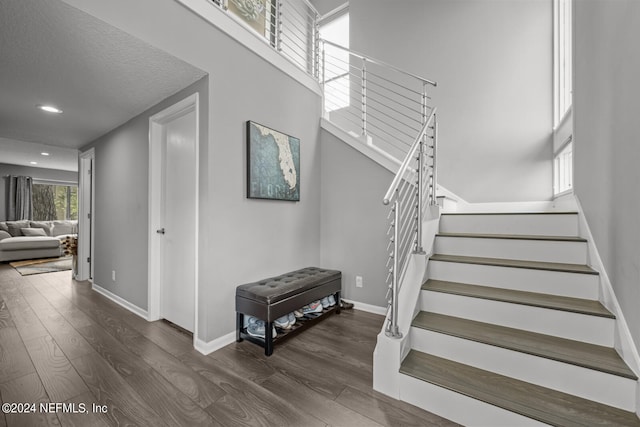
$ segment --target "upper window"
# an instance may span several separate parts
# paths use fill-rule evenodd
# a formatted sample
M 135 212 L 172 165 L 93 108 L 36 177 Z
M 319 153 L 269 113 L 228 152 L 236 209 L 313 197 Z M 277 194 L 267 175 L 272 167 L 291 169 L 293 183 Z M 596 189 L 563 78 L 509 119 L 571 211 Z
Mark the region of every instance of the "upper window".
M 572 103 L 572 0 L 554 0 L 553 4 L 554 6 L 554 128 L 559 125 L 571 107 Z
M 32 190 L 33 220 L 38 221 L 63 220 L 78 220 L 77 185 L 66 185 L 43 183 L 34 183 Z
M 349 71 L 350 67 L 348 50 L 349 46 L 349 14 L 347 8 L 346 11 L 338 15 L 334 15 L 320 23 L 319 33 L 322 39 L 329 41 L 345 48 L 341 49 L 330 45 L 325 45 L 324 52 L 325 57 L 324 62 L 325 111 L 332 111 L 350 106 L 350 84 Z

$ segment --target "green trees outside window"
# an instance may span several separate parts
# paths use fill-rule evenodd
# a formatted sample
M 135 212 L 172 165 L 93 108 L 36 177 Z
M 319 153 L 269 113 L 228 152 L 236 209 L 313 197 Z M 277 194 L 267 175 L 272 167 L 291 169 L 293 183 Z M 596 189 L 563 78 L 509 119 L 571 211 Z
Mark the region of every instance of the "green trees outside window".
M 56 185 L 42 184 L 33 184 L 32 194 L 33 212 L 33 220 L 38 221 L 63 220 L 78 220 L 77 186 Z

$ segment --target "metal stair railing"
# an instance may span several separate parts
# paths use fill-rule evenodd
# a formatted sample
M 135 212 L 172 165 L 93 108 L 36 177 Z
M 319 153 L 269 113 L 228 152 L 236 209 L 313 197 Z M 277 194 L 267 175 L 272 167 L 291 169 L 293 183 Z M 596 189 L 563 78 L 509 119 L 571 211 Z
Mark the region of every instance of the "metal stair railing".
M 388 303 L 385 330 L 387 336 L 395 338 L 401 338 L 402 334 L 399 329 L 398 320 L 398 295 L 407 269 L 409 258 L 412 253 L 425 254 L 422 244 L 422 222 L 428 206 L 437 204 L 436 194 L 437 176 L 437 109 L 434 108 L 408 152 L 402 164 L 383 199 L 383 204 L 392 206 L 388 217 L 390 221 L 387 233 L 390 239 L 386 250 L 390 250 L 387 266 L 389 270 L 386 281 L 388 288 L 386 298 Z
M 362 138 L 364 142 L 385 152 L 400 162 L 405 157 L 417 135 L 432 111 L 428 90 L 436 86 L 435 82 L 405 71 L 382 61 L 374 59 L 326 40 L 319 39 L 318 65 L 316 67 L 323 94 L 323 111 L 325 118 L 353 135 Z

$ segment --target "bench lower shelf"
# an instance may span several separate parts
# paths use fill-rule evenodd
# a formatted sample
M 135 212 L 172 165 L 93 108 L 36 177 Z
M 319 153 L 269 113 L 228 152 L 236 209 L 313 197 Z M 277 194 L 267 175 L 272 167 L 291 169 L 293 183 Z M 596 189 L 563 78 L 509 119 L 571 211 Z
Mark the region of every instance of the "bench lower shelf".
M 330 315 L 334 313 L 339 315 L 340 311 L 339 302 L 335 306 L 326 308 L 322 312 L 306 314 L 301 318 L 297 318 L 295 324 L 290 329 L 286 329 L 275 327 L 278 335 L 269 342 L 265 338 L 252 336 L 247 331 L 245 327 L 239 328 L 237 332 L 237 343 L 246 340 L 265 348 L 265 355 L 269 356 L 272 354 L 274 345 L 282 342 L 294 336 L 318 322 L 325 319 Z M 238 319 L 238 325 L 243 325 L 245 316 L 241 313 L 237 313 Z M 266 324 L 265 332 L 271 327 L 273 327 L 273 322 Z

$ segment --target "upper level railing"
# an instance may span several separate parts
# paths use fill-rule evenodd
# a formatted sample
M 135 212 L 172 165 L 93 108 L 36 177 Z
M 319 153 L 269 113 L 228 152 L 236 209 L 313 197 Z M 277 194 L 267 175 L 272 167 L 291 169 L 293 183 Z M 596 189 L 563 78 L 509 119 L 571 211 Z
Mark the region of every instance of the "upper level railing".
M 317 56 L 319 40 L 318 12 L 308 0 L 211 0 L 212 3 L 220 7 L 236 18 L 238 22 L 259 34 L 276 50 L 304 71 L 317 78 Z
M 362 138 L 364 142 L 381 150 L 401 162 L 433 109 L 430 103 L 429 90 L 436 86 L 435 82 L 404 71 L 394 66 L 345 48 L 325 40 L 319 39 L 319 79 L 323 89 L 323 109 L 326 118 L 352 134 Z

